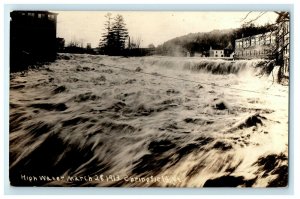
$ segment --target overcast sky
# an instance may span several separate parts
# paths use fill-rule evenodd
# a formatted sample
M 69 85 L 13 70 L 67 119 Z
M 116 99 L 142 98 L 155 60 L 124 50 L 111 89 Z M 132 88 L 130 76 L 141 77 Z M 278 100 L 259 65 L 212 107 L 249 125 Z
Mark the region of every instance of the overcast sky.
M 132 38 L 141 38 L 141 46 L 145 47 L 152 43 L 156 46 L 170 39 L 191 33 L 202 32 L 208 32 L 215 29 L 224 29 L 240 27 L 243 22 L 241 20 L 246 16 L 248 12 L 179 12 L 181 11 L 174 12 L 132 11 L 119 11 L 117 12 L 110 12 L 114 16 L 121 14 L 124 18 L 129 34 Z M 81 42 L 85 45 L 87 43 L 91 43 L 93 47 L 97 47 L 102 34 L 105 20 L 104 15 L 108 12 L 92 11 L 53 11 L 59 14 L 57 24 L 57 36 L 60 37 L 65 38 L 67 45 L 71 40 L 75 40 Z M 274 23 L 276 19 L 276 14 L 273 12 L 268 12 L 257 20 L 256 24 Z M 251 12 L 248 17 L 249 20 L 257 17 L 261 13 L 257 12 Z

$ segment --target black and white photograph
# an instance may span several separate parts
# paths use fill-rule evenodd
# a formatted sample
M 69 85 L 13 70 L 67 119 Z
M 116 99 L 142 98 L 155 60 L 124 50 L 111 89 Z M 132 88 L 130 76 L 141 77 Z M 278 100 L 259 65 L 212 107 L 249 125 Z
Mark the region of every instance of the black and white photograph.
M 10 10 L 9 42 L 9 181 L 11 186 L 22 187 L 168 187 L 184 188 L 223 187 L 248 187 L 261 188 L 289 186 L 289 100 L 290 70 L 290 12 L 280 10 L 256 11 L 101 11 L 27 10 Z

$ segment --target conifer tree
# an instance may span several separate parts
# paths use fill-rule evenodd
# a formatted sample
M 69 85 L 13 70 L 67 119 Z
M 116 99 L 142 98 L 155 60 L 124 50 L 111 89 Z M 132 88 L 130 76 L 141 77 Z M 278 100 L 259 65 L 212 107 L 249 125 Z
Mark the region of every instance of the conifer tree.
M 100 43 L 100 46 L 104 53 L 110 55 L 121 55 L 123 51 L 125 48 L 125 42 L 128 36 L 128 32 L 124 20 L 123 16 L 118 14 L 114 19 L 112 23 L 112 18 L 110 13 L 109 12 L 106 16 L 105 31 L 103 35 L 102 34 L 102 39 Z

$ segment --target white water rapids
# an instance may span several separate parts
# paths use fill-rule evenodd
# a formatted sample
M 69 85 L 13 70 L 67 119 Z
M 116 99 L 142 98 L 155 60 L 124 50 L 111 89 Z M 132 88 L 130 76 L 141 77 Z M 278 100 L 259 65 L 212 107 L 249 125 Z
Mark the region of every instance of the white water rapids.
M 171 57 L 155 57 L 127 58 L 89 55 L 76 55 L 62 54 L 57 61 L 37 69 L 11 74 L 10 87 L 10 179 L 12 186 L 115 186 L 134 187 L 139 186 L 180 187 L 227 186 L 254 187 L 287 186 L 288 156 L 288 87 L 272 82 L 275 75 L 265 76 L 262 69 L 266 64 L 265 60 L 232 61 Z M 41 176 L 50 178 L 45 181 Z

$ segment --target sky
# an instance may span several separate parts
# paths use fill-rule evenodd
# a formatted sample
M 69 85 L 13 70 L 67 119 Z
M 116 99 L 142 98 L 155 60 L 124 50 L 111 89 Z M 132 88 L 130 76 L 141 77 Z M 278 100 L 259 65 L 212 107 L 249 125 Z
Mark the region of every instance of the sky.
M 246 17 L 249 12 L 186 12 L 178 11 L 174 12 L 150 11 L 119 11 L 117 12 L 111 12 L 113 17 L 120 13 L 124 18 L 130 37 L 134 39 L 140 38 L 141 42 L 141 47 L 146 47 L 150 44 L 154 44 L 156 46 L 170 39 L 191 33 L 202 32 L 208 32 L 217 29 L 221 29 L 238 28 L 245 22 L 241 20 Z M 91 43 L 92 47 L 97 47 L 104 31 L 105 15 L 108 11 L 52 11 L 58 13 L 57 26 L 57 37 L 61 37 L 64 38 L 67 44 L 71 41 L 76 41 L 86 46 L 87 43 Z M 256 25 L 262 25 L 268 23 L 274 23 L 277 16 L 274 12 L 267 12 L 256 21 Z M 253 19 L 259 16 L 260 12 L 251 12 L 247 17 L 246 21 Z

